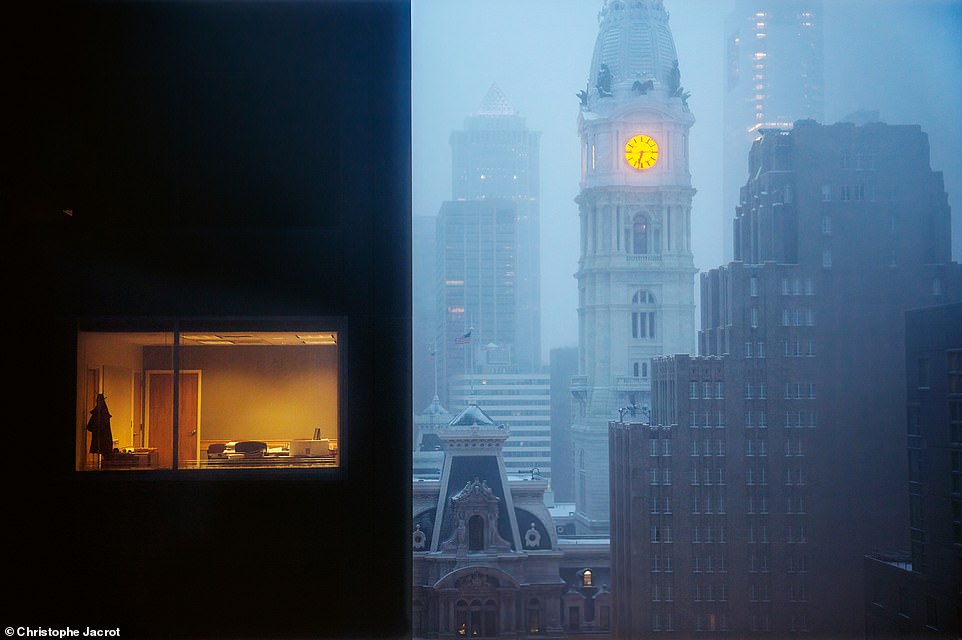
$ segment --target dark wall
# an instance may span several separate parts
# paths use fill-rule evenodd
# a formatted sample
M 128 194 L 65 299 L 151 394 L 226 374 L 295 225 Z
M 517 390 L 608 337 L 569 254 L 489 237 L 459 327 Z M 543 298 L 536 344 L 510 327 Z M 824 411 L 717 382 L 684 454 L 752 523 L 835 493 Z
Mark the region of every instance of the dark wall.
M 4 489 L 6 531 L 13 536 L 3 574 L 15 588 L 4 604 L 13 627 L 122 627 L 123 637 L 402 637 L 408 631 L 410 476 L 410 436 L 410 19 L 406 1 L 286 3 L 69 3 L 20 8 L 2 27 L 8 118 L 7 169 L 0 199 L 6 300 L 3 309 L 17 424 L 8 426 Z M 343 470 L 333 474 L 301 472 L 211 476 L 166 471 L 77 473 L 74 469 L 76 329 L 87 317 L 108 317 L 135 325 L 145 318 L 279 317 L 336 316 L 347 317 L 347 429 Z

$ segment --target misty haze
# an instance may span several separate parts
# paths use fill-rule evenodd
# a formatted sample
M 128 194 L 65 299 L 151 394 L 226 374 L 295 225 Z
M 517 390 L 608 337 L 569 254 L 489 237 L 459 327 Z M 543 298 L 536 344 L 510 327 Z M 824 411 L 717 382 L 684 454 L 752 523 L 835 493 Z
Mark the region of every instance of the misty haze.
M 962 223 L 958 207 L 962 177 L 962 4 L 954 1 L 708 0 L 419 1 L 412 5 L 413 297 L 413 637 L 694 637 L 713 632 L 732 637 L 959 637 L 962 615 L 962 293 Z

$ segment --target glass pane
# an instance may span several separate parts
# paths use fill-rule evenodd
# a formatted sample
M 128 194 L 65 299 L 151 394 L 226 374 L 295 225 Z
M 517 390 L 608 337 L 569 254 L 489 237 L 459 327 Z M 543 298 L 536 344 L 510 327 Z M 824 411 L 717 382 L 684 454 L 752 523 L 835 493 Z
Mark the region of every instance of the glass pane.
M 339 423 L 339 335 L 337 331 L 242 331 L 226 330 L 185 331 L 181 333 L 179 354 L 180 380 L 178 467 L 182 468 L 329 467 L 339 465 L 338 427 Z
M 339 467 L 339 407 L 340 337 L 339 331 L 239 331 L 233 326 L 228 330 L 181 331 L 177 342 L 174 331 L 83 331 L 78 334 L 78 370 L 76 448 L 77 470 Z
M 133 332 L 83 332 L 78 333 L 76 456 L 76 469 L 81 470 L 171 468 L 173 459 L 173 414 L 170 410 L 172 398 L 172 382 L 164 389 L 154 389 L 153 404 L 147 394 L 150 370 L 165 371 L 169 377 L 173 370 L 172 347 L 174 340 L 173 331 Z

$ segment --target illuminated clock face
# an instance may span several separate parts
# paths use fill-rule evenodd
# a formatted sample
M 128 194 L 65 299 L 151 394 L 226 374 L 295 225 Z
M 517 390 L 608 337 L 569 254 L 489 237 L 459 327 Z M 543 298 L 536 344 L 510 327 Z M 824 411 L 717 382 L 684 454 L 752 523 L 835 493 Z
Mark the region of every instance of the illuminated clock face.
M 646 135 L 637 135 L 630 138 L 627 142 L 625 148 L 625 157 L 629 165 L 639 170 L 645 170 L 650 168 L 656 163 L 658 156 L 658 144 L 650 137 Z

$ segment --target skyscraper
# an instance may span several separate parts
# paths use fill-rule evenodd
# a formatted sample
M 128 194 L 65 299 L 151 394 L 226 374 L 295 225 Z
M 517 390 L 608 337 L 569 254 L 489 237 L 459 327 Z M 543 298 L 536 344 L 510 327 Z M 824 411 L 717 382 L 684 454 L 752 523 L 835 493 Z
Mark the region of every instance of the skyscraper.
M 510 429 L 511 437 L 506 440 L 503 447 L 504 465 L 508 473 L 515 475 L 538 476 L 548 479 L 552 477 L 551 443 L 552 442 L 549 373 L 507 373 L 481 374 L 455 375 L 450 378 L 449 391 L 452 406 L 461 407 L 476 403 L 484 407 L 486 414 L 494 420 Z
M 790 128 L 797 119 L 823 119 L 823 16 L 821 0 L 739 0 L 725 23 L 723 205 L 720 209 L 725 262 L 732 260 L 732 221 L 740 187 L 748 177 L 747 157 L 752 141 L 760 136 L 760 130 L 766 128 Z
M 437 372 L 437 303 L 436 299 L 437 281 L 435 274 L 436 216 L 414 215 L 412 222 L 412 340 L 413 406 L 418 410 L 428 407 L 438 392 L 439 382 Z
M 539 142 L 541 133 L 527 130 L 525 119 L 512 108 L 496 84 L 488 90 L 478 111 L 465 119 L 464 129 L 451 134 L 452 158 L 452 200 L 443 203 L 437 222 L 436 280 L 438 288 L 438 324 L 437 343 L 441 398 L 447 405 L 450 376 L 478 373 L 526 373 L 540 370 Z
M 790 131 L 764 130 L 749 154 L 750 178 L 742 188 L 735 223 L 734 262 L 702 275 L 699 357 L 671 356 L 654 362 L 651 425 L 613 425 L 613 436 L 636 441 L 612 467 L 636 482 L 616 490 L 612 518 L 613 585 L 630 584 L 628 628 L 616 629 L 617 637 L 632 638 L 670 622 L 680 638 L 723 629 L 735 634 L 769 633 L 777 637 L 808 631 L 818 637 L 850 637 L 862 634 L 862 555 L 872 550 L 901 546 L 908 502 L 905 472 L 905 310 L 962 299 L 962 269 L 950 261 L 949 210 L 940 174 L 929 167 L 927 136 L 916 126 L 820 124 L 799 120 Z M 666 587 L 674 590 L 670 602 L 663 597 Z
M 962 303 L 910 310 L 906 315 L 907 342 L 905 363 L 907 407 L 906 438 L 908 458 L 909 520 L 903 524 L 903 553 L 874 553 L 865 559 L 866 638 L 910 637 L 922 635 L 958 638 L 962 632 L 962 610 L 959 595 L 962 590 L 962 499 L 962 337 Z
M 650 360 L 664 353 L 691 353 L 694 348 L 694 267 L 690 244 L 692 190 L 688 157 L 688 135 L 694 119 L 688 107 L 667 13 L 661 0 L 626 2 L 606 0 L 599 15 L 599 30 L 590 67 L 588 87 L 582 92 L 578 128 L 582 143 L 582 175 L 578 202 L 581 228 L 581 246 L 577 275 L 579 294 L 579 373 L 571 383 L 577 409 L 571 436 L 575 460 L 575 498 L 579 530 L 586 532 L 608 531 L 608 422 L 621 406 L 648 404 Z

